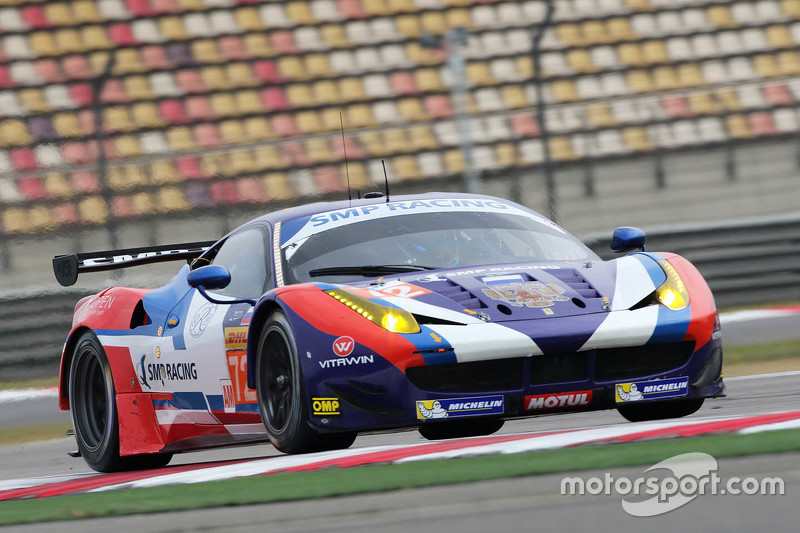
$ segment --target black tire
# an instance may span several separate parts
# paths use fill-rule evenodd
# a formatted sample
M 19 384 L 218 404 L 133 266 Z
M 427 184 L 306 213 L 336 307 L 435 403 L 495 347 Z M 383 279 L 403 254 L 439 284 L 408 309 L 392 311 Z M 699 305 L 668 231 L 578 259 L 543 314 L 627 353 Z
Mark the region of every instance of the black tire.
M 646 402 L 640 403 L 622 404 L 617 407 L 620 414 L 626 419 L 631 422 L 649 421 L 684 417 L 692 414 L 699 410 L 704 402 L 704 398 L 698 398 L 694 399 L 689 399 L 659 402 Z
M 270 440 L 278 451 L 290 454 L 348 448 L 356 438 L 356 432 L 331 433 L 320 434 L 309 425 L 308 407 L 305 397 L 304 387 L 295 339 L 290 324 L 282 312 L 274 312 L 269 318 L 260 334 L 256 362 L 256 388 L 260 412 Z
M 425 438 L 429 440 L 438 440 L 469 437 L 490 435 L 496 432 L 502 428 L 504 424 L 504 420 L 500 419 L 474 419 L 470 420 L 463 420 L 431 423 L 427 423 L 419 427 L 419 433 Z
M 71 364 L 69 386 L 70 409 L 72 416 L 77 444 L 82 456 L 92 469 L 102 472 L 109 472 L 161 467 L 165 465 L 171 460 L 172 454 L 153 454 L 119 457 L 119 430 L 114 385 L 110 366 L 103 348 L 96 336 L 91 332 L 86 332 L 78 340 Z

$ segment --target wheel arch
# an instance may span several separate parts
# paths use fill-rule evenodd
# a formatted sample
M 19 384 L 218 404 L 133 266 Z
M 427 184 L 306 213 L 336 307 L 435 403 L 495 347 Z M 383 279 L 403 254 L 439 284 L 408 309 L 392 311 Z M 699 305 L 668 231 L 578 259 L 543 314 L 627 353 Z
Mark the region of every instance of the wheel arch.
M 255 378 L 255 359 L 258 348 L 260 333 L 269 316 L 275 311 L 284 311 L 283 308 L 273 296 L 258 302 L 252 316 L 251 323 L 248 332 L 247 357 L 247 386 L 252 389 L 256 389 Z
M 70 410 L 69 399 L 69 384 L 71 364 L 78 341 L 85 332 L 92 331 L 91 328 L 84 326 L 79 326 L 69 335 L 62 354 L 59 375 L 59 408 L 62 410 Z

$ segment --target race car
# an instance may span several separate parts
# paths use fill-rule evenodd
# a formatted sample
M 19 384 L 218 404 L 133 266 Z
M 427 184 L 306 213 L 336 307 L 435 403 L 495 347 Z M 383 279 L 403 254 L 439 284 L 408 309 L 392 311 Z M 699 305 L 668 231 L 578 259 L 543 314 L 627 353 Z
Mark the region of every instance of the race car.
M 706 398 L 724 395 L 720 326 L 712 293 L 696 268 L 678 254 L 645 252 L 645 233 L 629 226 L 614 230 L 611 247 L 622 256 L 606 262 L 554 222 L 521 205 L 496 197 L 455 193 L 433 193 L 392 197 L 375 193 L 364 199 L 312 204 L 273 212 L 248 222 L 217 241 L 57 256 L 53 260 L 54 273 L 63 286 L 74 284 L 79 274 L 163 261 L 187 261 L 167 285 L 154 289 L 112 287 L 78 302 L 61 360 L 59 408 L 71 411 L 79 453 L 95 471 L 113 471 L 166 465 L 175 452 L 269 439 L 281 452 L 294 453 L 347 448 L 359 432 L 415 427 L 428 439 L 483 435 L 498 431 L 506 419 L 566 411 L 614 409 L 631 421 L 679 417 L 698 411 Z

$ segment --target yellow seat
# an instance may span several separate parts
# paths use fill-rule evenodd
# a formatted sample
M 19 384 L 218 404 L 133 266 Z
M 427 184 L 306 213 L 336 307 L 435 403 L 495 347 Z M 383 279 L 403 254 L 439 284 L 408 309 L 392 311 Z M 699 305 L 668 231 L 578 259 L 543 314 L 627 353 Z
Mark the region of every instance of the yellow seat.
M 241 121 L 235 120 L 224 120 L 219 123 L 219 130 L 222 141 L 227 144 L 238 144 L 246 142 L 248 139 L 245 130 Z
M 230 82 L 225 75 L 222 67 L 216 66 L 209 66 L 201 69 L 201 80 L 206 86 L 213 90 L 225 90 L 231 87 Z
M 317 105 L 329 105 L 338 103 L 340 99 L 336 83 L 330 80 L 324 80 L 314 83 L 313 88 L 312 87 L 313 99 Z M 347 99 L 351 99 L 349 95 L 347 95 Z
M 88 54 L 89 69 L 91 72 L 100 73 L 104 72 L 109 60 L 111 52 L 102 51 L 99 51 Z M 116 74 L 122 74 L 121 66 L 115 63 L 111 73 Z M 114 80 L 115 82 L 119 82 L 119 80 Z M 129 49 L 135 52 L 136 50 Z
M 423 176 L 418 165 L 416 156 L 412 155 L 402 155 L 394 158 L 393 161 L 393 166 L 394 174 L 404 180 L 414 180 L 421 179 Z
M 321 120 L 324 131 L 334 131 L 339 130 L 342 126 L 341 122 L 345 119 L 340 115 L 341 111 L 337 108 L 326 108 L 321 111 Z M 345 123 L 344 128 L 347 129 L 351 126 Z
M 254 173 L 258 171 L 258 169 L 253 151 L 250 149 L 238 149 L 230 152 L 229 155 L 229 165 L 231 169 L 231 174 L 236 175 Z
M 694 113 L 700 115 L 712 115 L 719 114 L 722 110 L 720 103 L 707 92 L 703 91 L 696 91 L 698 92 L 693 92 L 688 95 L 689 106 Z
M 362 6 L 365 12 L 370 15 L 375 16 L 382 16 L 387 15 L 392 13 L 392 10 L 388 4 L 387 0 L 371 0 L 367 2 L 363 2 Z
M 640 66 L 646 63 L 645 62 L 640 46 L 635 43 L 623 43 L 618 46 L 617 51 L 620 62 L 629 66 Z
M 643 43 L 642 50 L 644 61 L 649 64 L 654 64 L 667 63 L 671 62 L 663 41 L 659 40 L 651 40 Z
M 416 15 L 401 15 L 396 17 L 395 18 L 395 25 L 398 32 L 402 35 L 409 39 L 417 39 L 421 37 L 422 33 L 419 20 Z
M 431 130 L 430 126 L 424 125 L 417 125 L 410 128 L 408 132 L 408 137 L 410 141 L 410 151 L 416 152 L 430 150 L 436 150 L 440 148 L 440 144 Z
M 305 142 L 305 151 L 315 163 L 329 163 L 339 161 L 340 158 L 330 148 L 329 140 L 326 138 L 312 138 Z
M 553 81 L 550 85 L 551 90 L 554 100 L 558 102 L 571 102 L 579 100 L 579 96 L 576 87 L 572 80 L 566 79 Z
M 783 75 L 795 75 L 800 74 L 800 59 L 797 52 L 793 50 L 789 51 L 782 51 L 777 54 L 777 62 Z
M 349 174 L 349 181 L 351 190 L 357 190 L 362 191 L 371 185 L 365 166 L 359 162 L 349 162 L 347 165 L 343 164 L 340 165 L 340 175 L 347 177 Z
M 30 34 L 29 39 L 30 48 L 38 55 L 43 56 L 51 56 L 58 55 L 62 52 L 56 43 L 52 33 L 47 31 L 37 31 Z
M 112 190 L 123 191 L 147 185 L 147 181 L 137 165 L 126 165 L 122 166 L 116 166 L 108 168 L 107 181 Z
M 346 77 L 339 80 L 339 93 L 349 101 L 358 101 L 368 99 L 363 85 L 362 79 L 357 77 Z
M 246 63 L 237 62 L 229 64 L 226 68 L 226 73 L 232 87 L 254 87 L 260 85 L 260 82 L 253 75 L 250 65 Z
M 655 89 L 663 91 L 679 89 L 681 87 L 680 82 L 673 67 L 665 66 L 654 68 L 652 78 Z
M 184 211 L 190 209 L 191 207 L 186 200 L 182 191 L 175 187 L 165 187 L 160 189 L 159 188 L 157 202 L 159 211 L 161 212 Z
M 368 155 L 375 157 L 381 157 L 389 154 L 382 136 L 378 132 L 365 132 L 359 135 L 359 141 L 364 148 Z
M 156 207 L 154 204 L 152 196 L 148 193 L 144 192 L 140 192 L 131 196 L 131 204 L 134 211 L 137 215 L 148 215 L 156 212 Z
M 651 11 L 655 9 L 655 6 L 651 5 L 650 0 L 625 0 L 625 4 L 628 9 L 635 11 Z
M 212 153 L 205 153 L 201 156 L 200 163 L 201 168 L 204 174 L 215 178 L 222 177 L 228 177 L 231 175 L 226 155 L 218 152 Z
M 746 118 L 742 115 L 737 114 L 726 117 L 728 131 L 731 138 L 740 139 L 752 138 L 754 135 L 750 128 Z
M 444 152 L 444 163 L 447 174 L 453 175 L 462 174 L 464 171 L 464 162 L 463 155 L 460 149 L 449 149 Z
M 556 37 L 563 45 L 568 47 L 577 46 L 582 46 L 584 43 L 584 39 L 579 25 L 572 23 L 564 23 L 556 25 Z
M 407 43 L 405 46 L 405 54 L 409 61 L 421 66 L 438 64 L 441 62 L 437 53 L 432 49 L 424 47 L 416 40 Z
M 17 208 L 10 207 L 3 210 L 2 215 L 3 227 L 6 233 L 13 234 L 30 233 L 33 227 L 29 214 L 27 209 Z
M 181 18 L 176 16 L 166 16 L 159 19 L 158 20 L 159 31 L 164 38 L 169 41 L 176 40 L 188 40 L 191 36 L 186 32 Z
M 526 56 L 516 57 L 514 61 L 515 68 L 520 77 L 524 79 L 532 78 L 534 74 L 533 62 L 531 58 Z
M 784 13 L 788 16 L 794 19 L 800 19 L 800 0 L 781 0 L 781 8 Z
M 753 70 L 762 78 L 769 78 L 779 76 L 782 74 L 780 65 L 776 61 L 775 55 L 767 54 L 760 54 L 752 57 Z
M 32 233 L 44 232 L 53 230 L 55 226 L 52 213 L 49 207 L 40 205 L 27 210 L 26 216 L 30 225 L 30 229 Z
M 488 63 L 483 61 L 469 62 L 466 68 L 466 76 L 470 83 L 477 86 L 495 85 L 499 82 L 492 74 Z
M 449 30 L 448 25 L 442 12 L 440 11 L 428 11 L 422 13 L 421 24 L 423 32 L 429 33 L 435 35 L 443 35 Z
M 116 56 L 115 61 L 114 72 L 121 74 L 138 73 L 149 69 L 141 62 L 138 50 L 131 48 L 121 48 L 116 51 Z M 98 59 L 102 55 L 104 65 L 107 55 L 105 54 L 97 54 Z
M 499 166 L 506 168 L 516 166 L 518 162 L 518 152 L 516 146 L 508 142 L 497 144 L 494 149 L 496 161 L 501 165 Z
M 135 129 L 135 125 L 131 122 L 127 107 L 118 105 L 116 106 L 109 106 L 103 109 L 103 123 L 105 130 L 109 132 L 122 131 L 130 131 Z
M 654 89 L 653 82 L 648 72 L 644 70 L 633 70 L 628 72 L 626 78 L 628 87 L 634 92 L 639 93 L 643 93 L 652 92 Z
M 53 22 L 56 26 L 70 26 L 76 23 L 68 4 L 61 2 L 47 2 L 44 6 L 44 11 L 46 19 Z
M 697 87 L 706 85 L 706 81 L 699 66 L 696 64 L 685 64 L 678 66 L 678 77 L 680 86 L 683 88 Z
M 356 104 L 348 107 L 346 111 L 346 122 L 349 126 L 354 128 L 371 127 L 377 126 L 373 115 L 371 106 L 363 104 Z
M 165 122 L 154 103 L 148 102 L 140 102 L 132 105 L 132 111 L 133 119 L 138 128 L 159 128 L 164 126 Z
M 23 89 L 18 92 L 19 101 L 22 106 L 32 112 L 47 112 L 52 110 L 52 106 L 44 97 L 43 90 L 36 88 L 26 88 L 28 89 Z
M 248 115 L 258 113 L 264 111 L 264 108 L 257 91 L 251 90 L 246 90 L 244 91 L 240 91 L 235 94 L 235 105 L 238 110 L 238 113 L 242 115 Z
M 260 170 L 270 170 L 287 168 L 288 164 L 283 158 L 276 147 L 272 145 L 258 146 L 254 151 L 256 167 Z
M 150 169 L 150 174 L 151 182 L 156 185 L 181 182 L 183 179 L 177 171 L 171 160 L 158 160 L 151 164 Z
M 632 29 L 629 19 L 624 17 L 615 17 L 607 20 L 606 25 L 608 34 L 609 42 L 623 41 L 635 39 L 638 37 Z
M 407 136 L 405 130 L 401 129 L 392 129 L 384 131 L 384 143 L 388 154 L 395 154 L 407 152 L 410 144 Z
M 569 137 L 561 136 L 557 136 L 550 139 L 550 151 L 554 160 L 559 161 L 570 161 L 578 159 L 577 155 L 574 151 Z
M 706 18 L 708 23 L 721 29 L 735 27 L 739 25 L 733 17 L 727 5 L 711 5 L 706 11 Z
M 31 144 L 35 141 L 29 133 L 26 124 L 19 120 L 12 120 L 14 119 L 0 122 L 0 142 L 2 142 L 4 146 L 23 146 Z
M 473 28 L 472 17 L 468 9 L 464 8 L 455 8 L 453 9 L 449 9 L 445 11 L 446 25 L 450 28 L 464 28 L 469 29 Z
M 197 147 L 191 132 L 189 128 L 182 126 L 166 129 L 166 136 L 169 147 L 174 151 L 191 151 L 196 150 Z
M 256 8 L 252 7 L 240 7 L 234 10 L 234 16 L 236 24 L 245 31 L 256 31 L 266 29 Z
M 307 107 L 314 106 L 315 104 L 311 89 L 307 84 L 301 83 L 294 83 L 296 84 L 289 85 L 286 91 L 287 97 L 291 104 L 296 107 Z
M 79 24 L 86 23 L 99 23 L 105 21 L 104 17 L 98 12 L 96 2 L 92 0 L 78 0 L 72 4 L 72 13 L 75 23 Z
M 790 31 L 786 25 L 773 25 L 766 28 L 766 39 L 769 45 L 775 48 L 788 48 L 794 46 Z
M 719 101 L 726 111 L 740 111 L 743 107 L 740 101 L 736 90 L 727 88 L 716 91 L 717 99 Z
M 339 24 L 325 24 L 320 29 L 321 39 L 327 46 L 334 49 L 339 48 L 347 48 L 352 46 L 352 44 L 347 37 L 343 26 Z
M 296 114 L 296 121 L 298 130 L 303 134 L 308 135 L 322 132 L 323 130 L 319 115 L 316 111 L 303 111 Z
M 587 106 L 586 111 L 586 116 L 589 123 L 593 126 L 601 128 L 617 126 L 617 122 L 612 113 L 609 105 L 605 103 L 594 103 Z
M 447 90 L 440 77 L 438 69 L 432 68 L 423 68 L 415 71 L 414 75 L 415 77 L 417 86 L 420 91 L 426 92 L 430 91 L 433 92 Z
M 278 61 L 278 69 L 280 74 L 285 78 L 289 80 L 300 80 L 306 77 L 303 64 L 300 58 L 293 56 L 289 56 L 285 57 L 281 57 Z
M 81 220 L 86 223 L 93 224 L 103 224 L 107 221 L 109 212 L 107 203 L 100 196 L 91 196 L 81 200 L 78 204 L 78 210 Z
M 319 53 L 315 53 L 313 54 L 307 54 L 305 62 L 305 67 L 306 75 L 311 78 L 328 77 L 332 75 L 333 73 L 327 54 Z
M 308 3 L 304 1 L 292 1 L 285 4 L 285 9 L 287 18 L 297 25 L 309 25 L 316 24 L 317 20 L 315 16 L 314 16 Z
M 152 92 L 148 78 L 144 76 L 137 76 L 129 76 L 125 78 L 123 83 L 126 94 L 133 100 L 148 99 L 152 99 L 156 96 Z
M 268 122 L 265 117 L 251 117 L 244 120 L 245 134 L 249 141 L 264 141 L 273 139 L 274 135 L 271 130 Z
M 598 68 L 593 62 L 589 50 L 585 49 L 575 49 L 568 51 L 566 55 L 567 64 L 578 73 L 589 73 L 596 72 Z
M 64 175 L 58 172 L 50 172 L 45 175 L 44 183 L 46 190 L 55 197 L 60 198 L 69 198 L 73 196 L 75 192 Z
M 56 43 L 62 53 L 81 53 L 88 50 L 80 36 L 79 32 L 77 30 L 69 28 L 70 29 L 61 29 L 56 31 Z
M 230 117 L 238 115 L 238 110 L 233 95 L 230 93 L 217 93 L 210 96 L 210 106 L 214 114 L 221 117 Z
M 52 119 L 54 128 L 60 137 L 79 137 L 85 134 L 80 124 L 76 114 L 69 112 L 62 112 L 54 115 Z
M 100 49 L 105 50 L 115 48 L 116 44 L 109 39 L 105 29 L 103 26 L 95 25 L 86 26 L 81 29 L 81 36 L 82 40 L 86 45 L 86 49 Z
M 419 8 L 416 4 L 414 0 L 389 0 L 389 13 L 406 13 L 415 12 L 419 10 Z
M 500 95 L 504 106 L 508 109 L 517 109 L 529 107 L 531 104 L 528 100 L 525 90 L 521 85 L 508 85 L 502 87 L 500 90 Z
M 244 36 L 243 41 L 245 49 L 252 57 L 256 58 L 271 57 L 275 55 L 275 52 L 270 45 L 266 36 L 262 33 L 249 33 Z
M 425 111 L 420 100 L 416 98 L 409 97 L 400 99 L 397 103 L 397 107 L 398 115 L 411 122 L 417 122 L 429 120 L 430 118 Z
M 275 200 L 287 200 L 293 198 L 295 195 L 289 184 L 287 176 L 282 173 L 271 173 L 263 178 L 263 184 L 266 194 L 271 198 Z
M 654 147 L 647 134 L 644 128 L 638 127 L 630 127 L 622 130 L 622 138 L 625 146 L 632 151 L 637 152 L 647 152 L 652 151 Z
M 584 40 L 587 45 L 603 44 L 609 41 L 609 33 L 603 21 L 599 20 L 590 20 L 583 23 L 581 30 Z
M 219 53 L 215 41 L 208 39 L 201 39 L 193 42 L 191 45 L 192 55 L 198 62 L 205 63 L 221 63 L 224 59 Z

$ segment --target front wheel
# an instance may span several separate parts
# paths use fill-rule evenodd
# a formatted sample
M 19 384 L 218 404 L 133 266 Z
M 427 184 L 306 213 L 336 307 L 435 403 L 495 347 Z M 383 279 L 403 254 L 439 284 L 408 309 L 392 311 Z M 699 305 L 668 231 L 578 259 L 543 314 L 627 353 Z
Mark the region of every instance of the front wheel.
M 285 453 L 294 454 L 346 448 L 352 444 L 356 436 L 355 432 L 320 434 L 310 426 L 302 376 L 295 339 L 290 324 L 283 313 L 275 312 L 268 320 L 260 335 L 255 368 L 256 388 L 260 412 L 270 440 L 276 449 Z
M 634 422 L 658 420 L 683 417 L 694 413 L 700 409 L 704 402 L 704 398 L 697 398 L 693 399 L 689 399 L 659 402 L 652 402 L 624 404 L 619 405 L 617 408 L 620 414 L 629 421 Z

